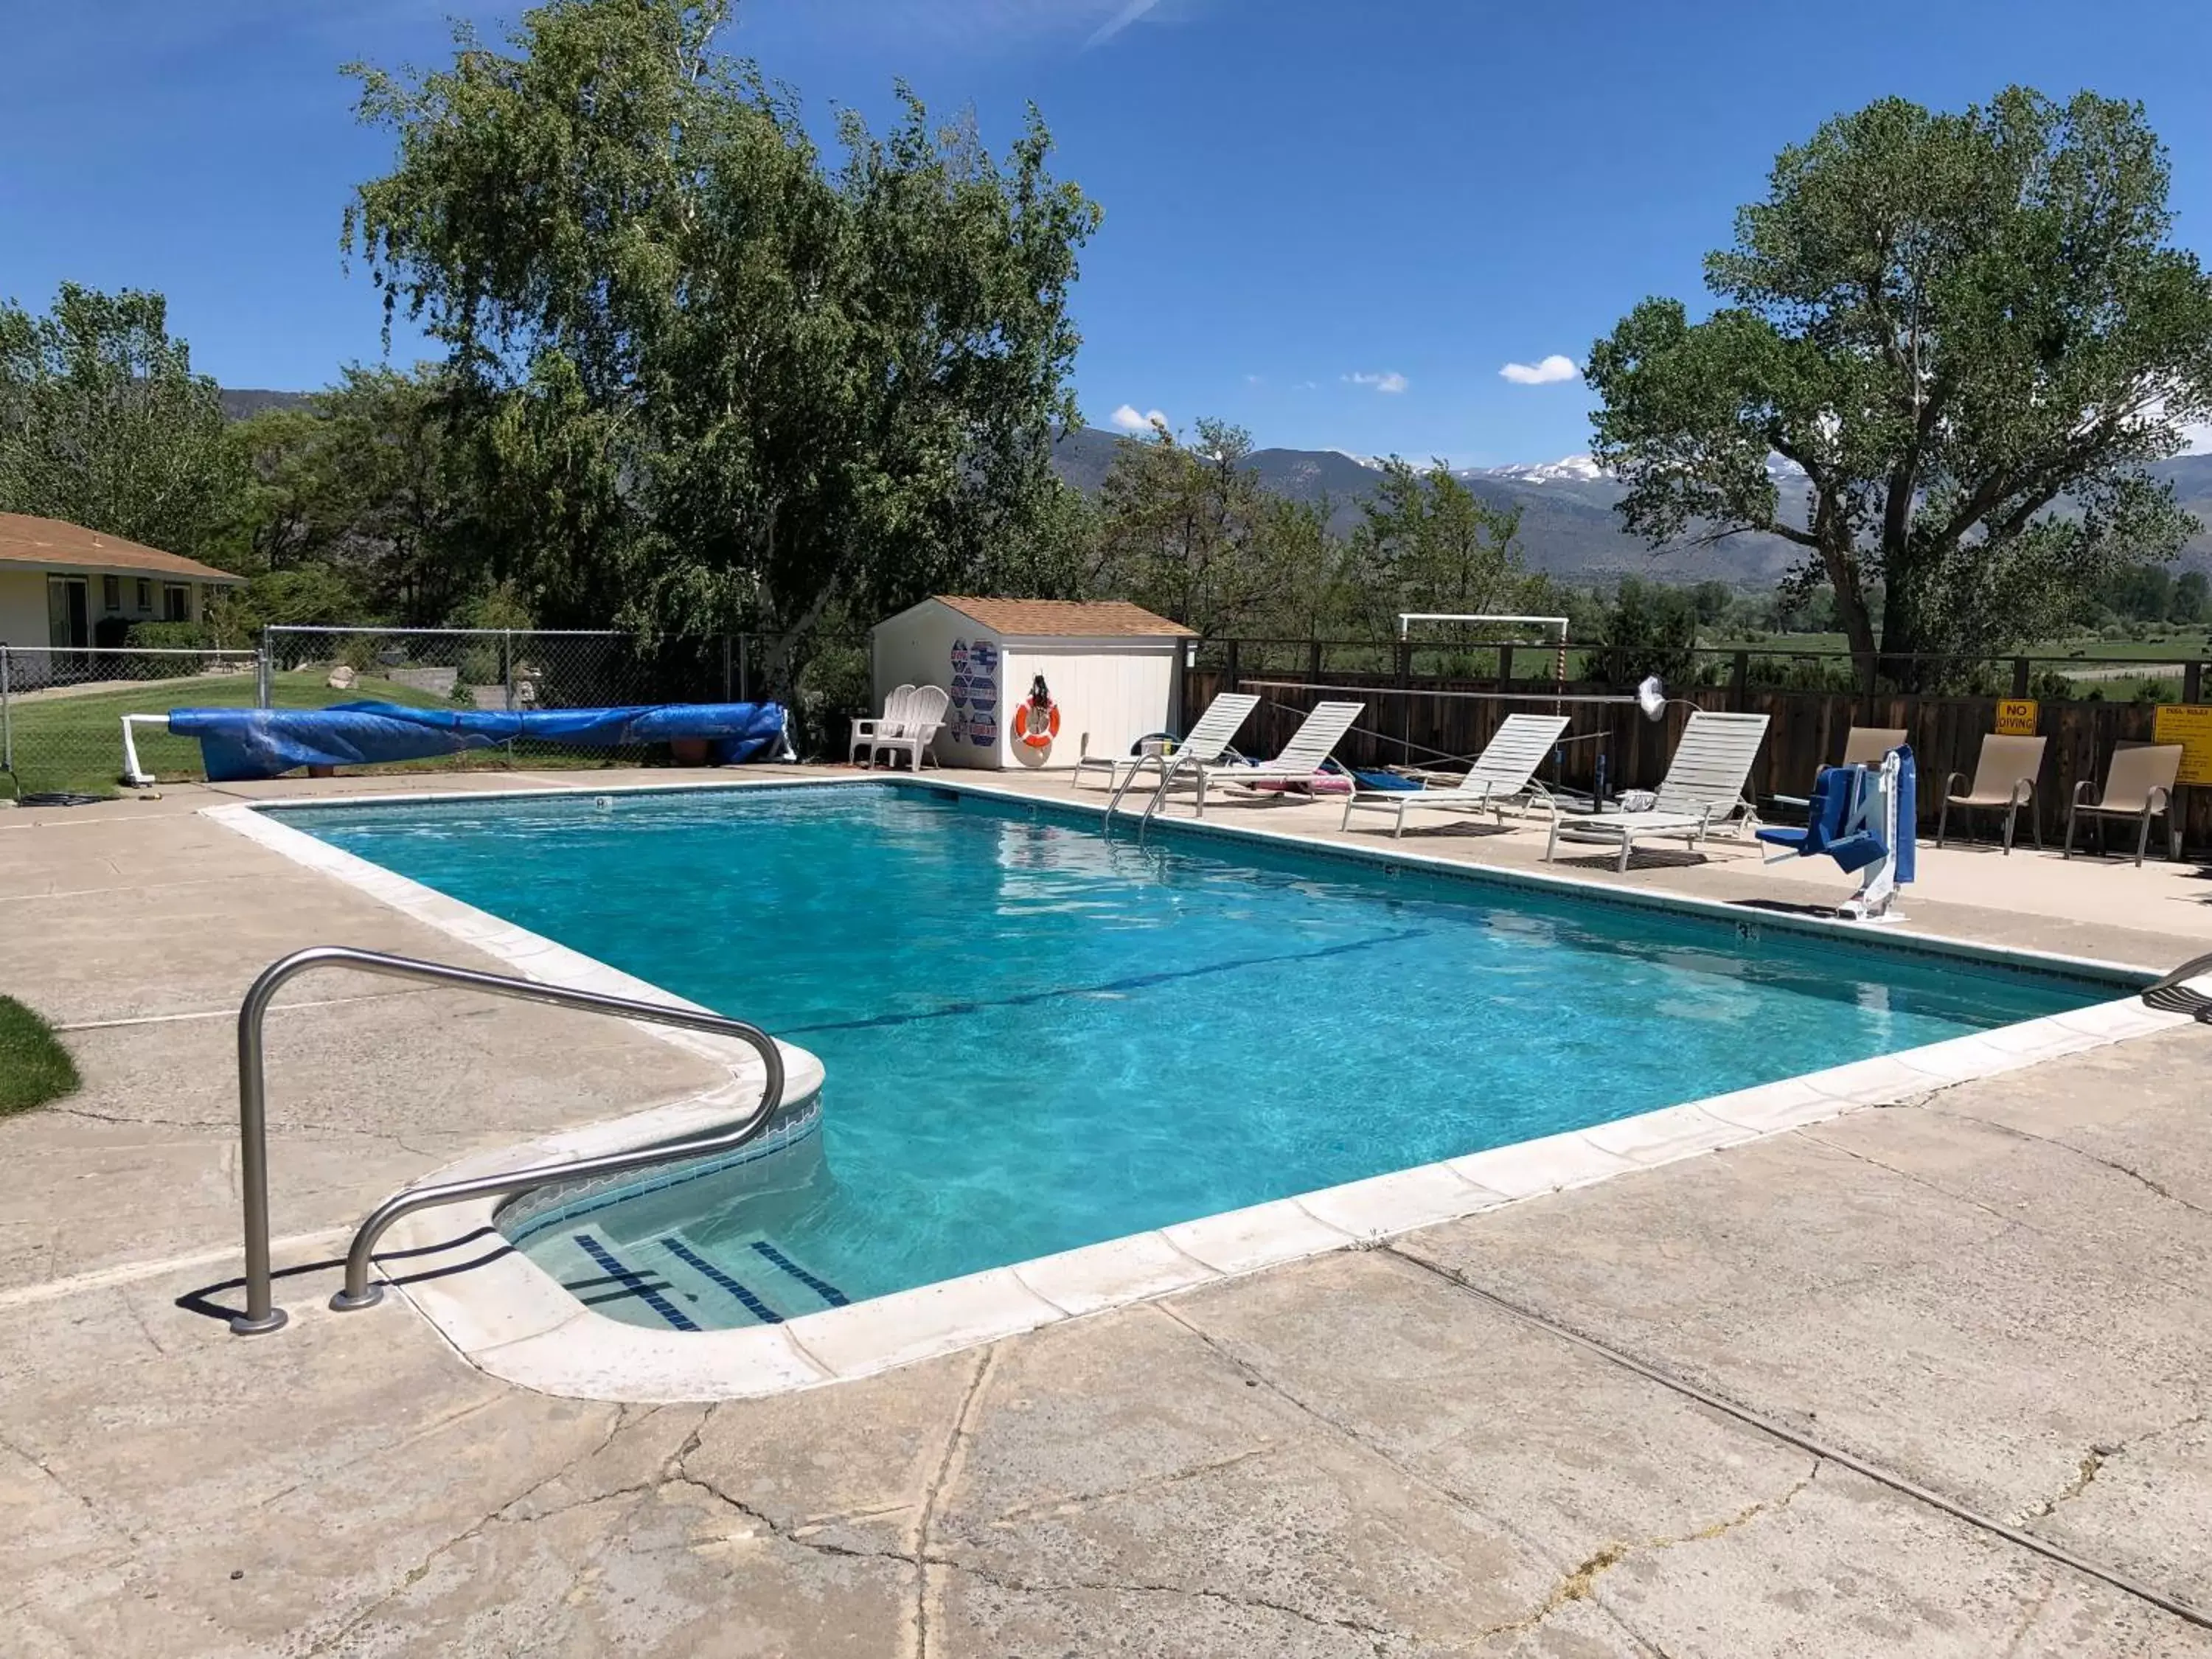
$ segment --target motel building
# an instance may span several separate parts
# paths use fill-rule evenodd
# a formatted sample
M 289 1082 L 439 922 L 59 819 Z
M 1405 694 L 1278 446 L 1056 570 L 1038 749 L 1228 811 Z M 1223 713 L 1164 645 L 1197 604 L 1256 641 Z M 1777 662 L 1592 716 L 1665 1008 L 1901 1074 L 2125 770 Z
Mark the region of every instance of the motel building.
M 9 681 L 18 690 L 81 676 L 70 653 L 124 647 L 131 627 L 140 623 L 191 623 L 204 620 L 207 602 L 220 590 L 243 587 L 246 579 L 181 556 L 56 520 L 0 513 L 0 644 L 9 647 Z

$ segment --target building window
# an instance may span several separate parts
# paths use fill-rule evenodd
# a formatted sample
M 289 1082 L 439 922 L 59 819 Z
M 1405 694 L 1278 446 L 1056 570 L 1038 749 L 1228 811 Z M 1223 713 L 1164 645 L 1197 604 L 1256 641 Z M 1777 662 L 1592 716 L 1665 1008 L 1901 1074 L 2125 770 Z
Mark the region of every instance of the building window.
M 149 579 L 138 579 L 136 583 L 136 610 L 141 614 L 150 614 L 153 609 L 152 594 L 152 584 Z
M 103 577 L 103 609 L 109 613 L 118 613 L 122 610 L 121 592 L 121 579 L 114 574 Z
M 164 589 L 164 620 L 172 623 L 190 621 L 190 591 L 187 586 L 180 584 L 166 584 Z

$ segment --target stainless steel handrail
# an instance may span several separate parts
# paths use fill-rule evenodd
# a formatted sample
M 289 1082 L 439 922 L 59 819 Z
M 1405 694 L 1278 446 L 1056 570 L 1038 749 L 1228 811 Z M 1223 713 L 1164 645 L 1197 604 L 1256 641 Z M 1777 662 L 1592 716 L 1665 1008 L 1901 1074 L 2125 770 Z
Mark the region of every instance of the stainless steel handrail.
M 349 1312 L 380 1302 L 383 1287 L 368 1283 L 372 1251 L 384 1231 L 396 1220 L 416 1211 L 474 1197 L 520 1191 L 548 1182 L 618 1172 L 735 1150 L 756 1137 L 770 1124 L 782 1102 L 786 1079 L 782 1056 L 775 1041 L 759 1028 L 711 1012 L 639 1001 L 344 946 L 322 946 L 300 951 L 271 963 L 254 981 L 240 1008 L 238 1038 L 246 1311 L 229 1322 L 234 1334 L 249 1335 L 276 1331 L 287 1322 L 285 1311 L 274 1306 L 270 1259 L 263 1026 L 272 997 L 283 984 L 308 969 L 330 967 L 459 988 L 734 1037 L 753 1048 L 763 1060 L 765 1077 L 761 1104 L 744 1122 L 711 1135 L 404 1190 L 373 1210 L 356 1231 L 346 1258 L 344 1286 L 331 1298 L 332 1309 Z

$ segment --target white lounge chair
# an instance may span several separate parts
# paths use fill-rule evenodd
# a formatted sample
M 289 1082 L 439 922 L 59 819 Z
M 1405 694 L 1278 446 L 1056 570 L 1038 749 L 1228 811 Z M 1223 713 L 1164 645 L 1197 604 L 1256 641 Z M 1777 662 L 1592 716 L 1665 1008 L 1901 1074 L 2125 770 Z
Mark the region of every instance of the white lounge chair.
M 857 718 L 851 720 L 848 763 L 858 763 L 860 752 L 879 737 L 893 737 L 902 733 L 916 687 L 910 684 L 902 684 L 887 695 L 881 715 L 872 718 Z
M 1188 783 L 1195 791 L 1196 816 L 1202 817 L 1208 791 L 1215 781 L 1245 788 L 1263 784 L 1308 786 L 1364 711 L 1364 702 L 1322 701 L 1310 712 L 1277 757 L 1255 764 L 1231 761 L 1212 764 L 1188 758 L 1170 765 L 1162 784 L 1163 791 Z
M 911 769 L 919 771 L 934 738 L 944 726 L 950 707 L 950 696 L 943 688 L 927 684 L 914 690 L 897 733 L 878 733 L 870 744 L 870 767 L 874 767 L 878 755 L 886 752 L 908 755 Z
M 1198 762 L 1217 763 L 1231 753 L 1232 739 L 1261 700 L 1255 694 L 1224 693 L 1216 696 L 1184 738 L 1168 752 L 1133 756 L 1088 756 L 1087 750 L 1078 758 L 1071 787 L 1079 787 L 1085 771 L 1105 771 L 1107 788 L 1117 791 L 1145 768 L 1152 766 L 1164 774 L 1175 755 L 1187 755 Z
M 1570 722 L 1568 717 L 1519 714 L 1508 716 L 1462 779 L 1452 787 L 1404 790 L 1358 789 L 1346 799 L 1342 827 L 1347 830 L 1356 811 L 1395 814 L 1394 838 L 1402 836 L 1407 811 L 1415 810 L 1451 812 L 1490 811 L 1502 823 L 1504 803 L 1524 799 L 1542 787 L 1534 783 L 1534 773 L 1552 751 Z
M 1738 823 L 1754 825 L 1757 819 L 1744 795 L 1748 775 L 1769 724 L 1768 715 L 1694 711 L 1649 810 L 1567 816 L 1554 811 L 1545 858 L 1553 860 L 1561 835 L 1579 841 L 1620 842 L 1619 871 L 1626 872 L 1635 840 L 1650 837 L 1683 838 L 1692 850 L 1716 827 L 1743 814 Z

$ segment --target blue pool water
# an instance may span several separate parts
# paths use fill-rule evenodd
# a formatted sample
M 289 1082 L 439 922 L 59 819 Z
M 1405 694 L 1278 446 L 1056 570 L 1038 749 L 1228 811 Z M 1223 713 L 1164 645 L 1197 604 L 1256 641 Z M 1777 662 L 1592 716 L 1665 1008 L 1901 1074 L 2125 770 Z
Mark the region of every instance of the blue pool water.
M 580 1297 L 612 1316 L 665 1328 L 769 1320 L 2084 1005 L 2116 994 L 2112 985 L 1798 935 L 1172 832 L 1141 848 L 1066 813 L 890 785 L 583 798 L 287 811 L 284 820 L 365 858 L 814 1051 L 828 1070 L 821 1110 L 768 1156 L 624 1199 L 522 1201 L 502 1224 Z

